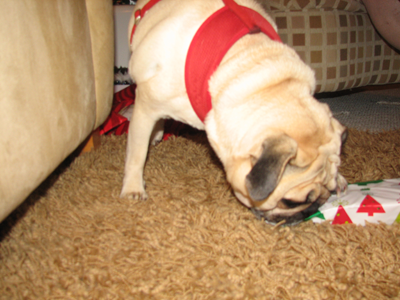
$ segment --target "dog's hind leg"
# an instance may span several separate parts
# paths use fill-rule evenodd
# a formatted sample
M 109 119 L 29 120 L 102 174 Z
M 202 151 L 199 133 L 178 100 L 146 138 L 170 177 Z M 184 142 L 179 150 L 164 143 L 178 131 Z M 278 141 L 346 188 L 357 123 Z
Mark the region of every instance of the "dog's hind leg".
M 135 199 L 147 200 L 147 195 L 145 191 L 143 176 L 143 170 L 147 155 L 150 139 L 155 125 L 159 118 L 152 109 L 147 109 L 146 102 L 137 101 L 134 106 L 133 113 L 129 128 L 127 149 L 125 167 L 125 171 L 122 190 L 120 196 Z
M 163 119 L 159 119 L 161 120 L 158 120 L 154 127 L 151 137 L 150 142 L 151 140 L 151 145 L 157 145 L 160 141 L 161 143 L 164 133 L 164 126 L 165 120 Z

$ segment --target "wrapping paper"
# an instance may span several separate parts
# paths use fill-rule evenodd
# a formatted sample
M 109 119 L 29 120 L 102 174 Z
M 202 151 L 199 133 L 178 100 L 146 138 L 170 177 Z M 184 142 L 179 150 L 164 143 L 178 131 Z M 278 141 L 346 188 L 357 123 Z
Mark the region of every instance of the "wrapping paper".
M 135 95 L 136 85 L 132 84 L 126 88 L 114 94 L 113 105 L 109 116 L 104 123 L 100 126 L 99 131 L 101 135 L 105 134 L 106 135 L 110 134 L 121 135 L 128 132 L 129 128 L 130 118 L 132 114 L 133 108 L 135 101 Z M 166 120 L 164 128 L 164 133 L 163 140 L 167 140 L 172 136 L 176 136 L 184 133 L 191 130 L 188 126 L 180 122 L 175 121 L 171 120 Z
M 400 178 L 396 179 L 392 179 L 354 184 L 349 185 L 347 193 L 340 195 L 332 195 L 323 206 L 320 207 L 318 212 L 305 220 L 311 220 L 316 223 L 320 223 L 330 219 L 332 225 L 339 224 L 345 224 L 350 223 L 363 225 L 367 222 L 372 223 L 377 223 L 382 222 L 387 224 L 400 223 Z
M 129 119 L 123 115 L 124 110 L 126 111 L 129 107 L 133 105 L 135 100 L 135 93 L 136 85 L 131 85 L 126 88 L 114 94 L 112 109 L 110 114 L 104 123 L 100 127 L 100 134 L 109 134 L 113 133 L 117 135 L 120 135 L 128 131 L 129 123 Z

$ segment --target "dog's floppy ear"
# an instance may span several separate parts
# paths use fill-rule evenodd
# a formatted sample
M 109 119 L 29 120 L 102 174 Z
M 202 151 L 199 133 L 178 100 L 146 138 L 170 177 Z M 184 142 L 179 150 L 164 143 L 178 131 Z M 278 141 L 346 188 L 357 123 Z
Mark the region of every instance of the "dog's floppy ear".
M 266 139 L 263 143 L 263 148 L 261 156 L 258 159 L 250 172 L 246 177 L 246 187 L 251 198 L 255 201 L 260 201 L 265 199 L 270 195 L 277 185 L 281 177 L 286 165 L 290 159 L 296 155 L 297 149 L 297 144 L 293 139 L 286 135 L 283 134 L 279 136 Z

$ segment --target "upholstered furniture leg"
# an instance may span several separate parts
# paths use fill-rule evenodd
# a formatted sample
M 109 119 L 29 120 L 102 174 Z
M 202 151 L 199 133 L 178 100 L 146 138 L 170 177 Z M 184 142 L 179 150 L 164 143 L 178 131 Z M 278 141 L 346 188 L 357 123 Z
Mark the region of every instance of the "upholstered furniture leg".
M 93 131 L 83 143 L 81 144 L 80 149 L 80 155 L 82 155 L 83 154 L 99 148 L 101 144 L 101 140 L 99 131 L 98 129 L 94 131 Z

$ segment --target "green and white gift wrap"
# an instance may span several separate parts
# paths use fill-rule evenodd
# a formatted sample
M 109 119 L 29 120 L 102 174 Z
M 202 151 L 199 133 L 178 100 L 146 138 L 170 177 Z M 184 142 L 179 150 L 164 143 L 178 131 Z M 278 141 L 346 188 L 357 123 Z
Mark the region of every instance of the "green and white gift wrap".
M 320 207 L 318 212 L 305 220 L 311 220 L 316 223 L 320 223 L 330 219 L 331 224 L 345 224 L 350 223 L 364 225 L 366 221 L 370 223 L 375 223 L 382 222 L 387 224 L 400 223 L 400 178 L 396 179 L 392 179 L 369 182 L 354 184 L 349 184 L 347 193 L 340 195 L 332 195 L 323 206 Z

